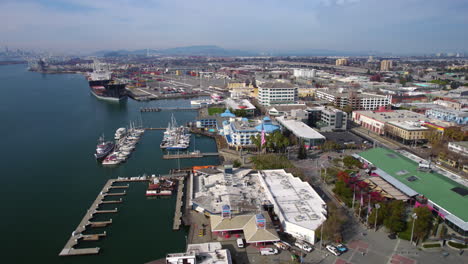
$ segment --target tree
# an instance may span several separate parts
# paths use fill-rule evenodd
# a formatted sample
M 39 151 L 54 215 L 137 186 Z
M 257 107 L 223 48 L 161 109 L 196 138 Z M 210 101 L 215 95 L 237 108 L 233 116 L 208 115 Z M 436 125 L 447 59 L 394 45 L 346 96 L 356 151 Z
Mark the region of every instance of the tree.
M 338 208 L 332 201 L 327 204 L 327 220 L 323 224 L 322 234 L 320 234 L 323 240 L 330 240 L 336 242 L 342 242 L 342 232 L 344 227 L 344 223 L 347 221 L 347 217 L 341 208 Z
M 405 86 L 407 82 L 407 80 L 406 79 L 402 77 L 402 78 L 399 79 L 399 83 L 403 86 Z
M 253 134 L 250 138 L 252 143 L 257 147 L 257 151 L 259 151 L 261 147 L 261 135 L 259 135 L 253 136 Z
M 305 146 L 301 140 L 299 144 L 298 159 L 306 159 L 307 157 L 307 151 L 305 147 Z
M 321 150 L 328 151 L 335 150 L 339 149 L 340 146 L 336 142 L 327 140 L 327 141 L 324 142 L 321 147 L 323 149 Z
M 353 109 L 351 105 L 347 105 L 343 107 L 342 111 L 347 112 L 345 113 L 350 114 L 353 110 Z
M 238 117 L 246 117 L 248 115 L 246 110 L 244 109 L 237 109 L 235 110 L 234 110 L 233 114 L 234 114 Z
M 286 147 L 290 145 L 290 140 L 279 131 L 275 131 L 275 132 L 268 134 L 266 138 L 266 142 L 267 148 L 276 152 L 284 152 L 286 148 Z
M 347 185 L 344 180 L 338 179 L 340 180 L 336 181 L 335 186 L 333 190 L 334 193 L 339 196 L 342 201 L 347 205 L 350 206 L 352 202 L 353 192 Z
M 404 201 L 394 200 L 389 204 L 388 209 L 386 212 L 384 222 L 385 227 L 391 231 L 392 232 L 400 232 L 404 230 L 406 222 L 405 221 L 406 217 L 405 212 L 405 206 L 403 202 Z
M 417 239 L 421 239 L 421 240 L 425 238 L 431 229 L 433 217 L 431 211 L 426 207 L 418 207 L 413 210 L 413 212 L 417 214 L 417 218 L 414 224 L 414 237 Z
M 351 156 L 346 156 L 343 158 L 343 162 L 346 167 L 350 168 L 354 167 L 361 168 L 362 164 L 360 161 L 355 158 Z
M 234 160 L 233 163 L 233 167 L 237 168 L 241 167 L 242 163 L 238 160 Z
M 378 210 L 374 207 L 371 212 L 369 216 L 369 220 L 368 221 L 370 226 L 376 225 L 375 224 L 376 216 L 377 218 L 377 225 L 379 225 L 383 224 L 385 217 L 385 213 L 387 209 L 387 208 L 386 204 L 380 203 L 380 207 Z

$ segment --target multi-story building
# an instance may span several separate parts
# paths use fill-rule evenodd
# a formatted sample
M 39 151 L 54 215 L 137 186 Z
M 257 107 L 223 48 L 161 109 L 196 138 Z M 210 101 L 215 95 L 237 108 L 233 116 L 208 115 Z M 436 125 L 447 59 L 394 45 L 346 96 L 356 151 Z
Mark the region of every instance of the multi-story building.
M 349 65 L 349 62 L 347 58 L 339 58 L 341 59 L 337 59 L 336 62 L 336 66 L 345 66 Z
M 349 92 L 343 88 L 333 91 L 327 88 L 321 88 L 316 91 L 315 95 L 317 99 L 325 100 L 332 103 L 335 107 L 342 108 L 346 106 L 351 106 L 353 110 L 373 110 L 378 109 L 382 107 L 387 108 L 390 104 L 392 99 L 390 95 L 380 95 L 368 93 L 360 93 L 353 91 Z
M 446 108 L 459 111 L 462 107 L 462 105 L 461 103 L 454 100 L 437 100 L 433 101 L 433 104 L 440 105 Z
M 390 122 L 418 122 L 422 125 L 426 119 L 424 115 L 416 113 L 411 111 L 405 110 L 387 110 L 385 111 L 353 111 L 352 115 L 352 119 L 355 123 L 360 125 L 364 128 L 371 131 L 381 135 L 385 135 L 385 125 Z
M 308 115 L 308 124 L 319 129 L 320 131 L 325 132 L 340 130 L 347 130 L 347 117 L 348 117 L 347 113 L 338 109 L 331 107 L 324 107 L 316 107 L 307 109 Z
M 384 134 L 389 137 L 400 141 L 404 144 L 419 143 L 425 143 L 428 138 L 428 133 L 429 129 L 426 127 L 421 125 L 421 123 L 416 121 L 390 121 L 385 124 L 384 129 Z
M 463 141 L 459 142 L 449 142 L 448 145 L 448 150 L 462 155 L 464 156 L 468 156 L 468 141 Z
M 269 106 L 277 104 L 291 104 L 296 103 L 298 96 L 298 88 L 290 83 L 280 82 L 271 82 L 263 84 L 259 88 L 258 100 L 260 104 L 265 106 Z
M 315 78 L 317 73 L 318 72 L 314 69 L 295 69 L 293 70 L 293 74 L 295 77 L 306 78 Z
M 381 71 L 389 71 L 391 70 L 393 65 L 393 61 L 391 60 L 382 60 L 381 63 Z
M 468 111 L 458 110 L 460 111 L 448 109 L 437 108 L 435 109 L 429 109 L 426 111 L 426 115 L 428 118 L 432 118 L 441 120 L 455 123 L 459 125 L 464 125 L 468 124 Z
M 238 148 L 245 147 L 253 147 L 254 145 L 251 139 L 252 136 L 255 137 L 261 133 L 263 129 L 267 135 L 280 129 L 279 126 L 272 123 L 269 117 L 265 117 L 262 121 L 248 120 L 245 118 L 240 119 L 238 118 L 231 118 L 228 122 L 228 120 L 223 121 L 223 129 L 222 133 L 225 137 L 229 146 Z
M 229 98 L 225 100 L 225 104 L 228 109 L 232 109 L 233 111 L 238 110 L 242 110 L 246 111 L 246 114 L 250 116 L 253 116 L 256 108 L 249 100 L 245 99 L 235 99 Z

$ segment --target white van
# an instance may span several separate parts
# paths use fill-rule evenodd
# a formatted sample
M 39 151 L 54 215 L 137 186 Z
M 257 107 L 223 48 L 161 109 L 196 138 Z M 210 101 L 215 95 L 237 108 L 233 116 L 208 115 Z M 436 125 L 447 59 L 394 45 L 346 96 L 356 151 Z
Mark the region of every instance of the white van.
M 244 248 L 245 244 L 244 246 L 244 242 L 242 238 L 240 238 L 236 240 L 237 242 L 237 246 L 240 248 Z
M 260 254 L 263 256 L 271 255 L 275 255 L 278 254 L 278 249 L 274 248 L 263 248 L 261 249 L 260 250 Z

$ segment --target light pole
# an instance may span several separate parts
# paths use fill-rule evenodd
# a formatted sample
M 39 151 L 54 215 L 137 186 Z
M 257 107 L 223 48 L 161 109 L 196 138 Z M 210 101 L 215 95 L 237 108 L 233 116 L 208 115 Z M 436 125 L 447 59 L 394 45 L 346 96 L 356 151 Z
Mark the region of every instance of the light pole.
M 375 224 L 375 231 L 377 231 L 377 224 L 378 212 L 379 207 L 380 209 L 380 204 L 375 204 L 376 211 Z
M 323 229 L 324 221 L 321 226 L 321 230 L 320 235 L 321 235 L 320 240 L 320 250 L 322 250 L 323 246 L 322 242 L 323 240 Z
M 415 222 L 417 218 L 418 217 L 416 213 L 414 213 L 412 214 L 413 222 L 411 236 L 410 242 L 412 243 L 413 242 L 413 238 L 414 230 Z

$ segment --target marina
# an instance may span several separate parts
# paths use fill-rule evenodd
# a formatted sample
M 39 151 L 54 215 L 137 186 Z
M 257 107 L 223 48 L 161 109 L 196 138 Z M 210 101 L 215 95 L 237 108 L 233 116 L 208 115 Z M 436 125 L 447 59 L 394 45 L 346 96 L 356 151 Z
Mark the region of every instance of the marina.
M 211 156 L 219 156 L 219 154 L 218 152 L 208 153 L 202 153 L 198 151 L 194 151 L 196 152 L 191 152 L 172 154 L 167 154 L 163 155 L 163 159 L 180 159 L 199 158 Z
M 135 126 L 131 124 L 129 129 L 123 128 L 118 128 L 115 134 L 115 138 L 116 142 L 112 152 L 105 157 L 102 162 L 103 166 L 108 166 L 117 165 L 121 163 L 126 161 L 134 150 L 141 137 L 144 133 L 146 129 L 139 128 L 135 128 Z M 101 148 L 102 144 L 97 146 L 97 154 Z M 107 151 L 108 153 L 111 151 Z
M 143 107 L 145 108 L 140 108 L 140 112 L 152 112 L 169 111 L 193 111 L 198 110 L 202 107 Z

